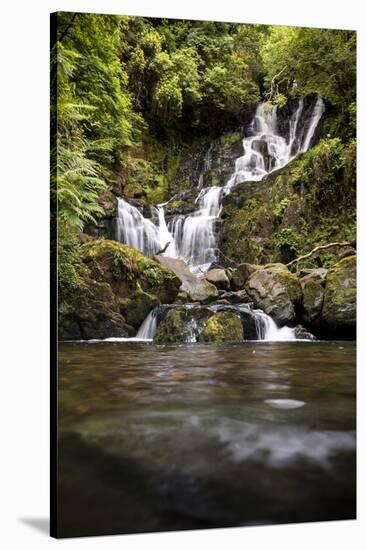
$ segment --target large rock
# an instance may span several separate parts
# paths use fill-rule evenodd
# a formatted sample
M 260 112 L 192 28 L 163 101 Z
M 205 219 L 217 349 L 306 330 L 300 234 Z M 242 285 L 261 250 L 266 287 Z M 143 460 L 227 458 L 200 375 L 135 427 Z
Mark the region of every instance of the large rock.
M 356 256 L 354 255 L 343 259 L 329 269 L 326 279 L 325 292 L 322 313 L 322 323 L 331 336 L 342 338 L 354 338 L 356 334 Z
M 302 307 L 302 311 L 301 316 L 303 321 L 307 324 L 313 323 L 320 318 L 323 304 L 324 296 L 325 279 L 327 274 L 327 270 L 323 268 L 315 269 L 304 270 L 302 277 L 299 279 L 303 294 Z
M 215 285 L 218 289 L 229 290 L 230 290 L 230 281 L 224 269 L 216 268 L 208 271 L 206 275 L 206 279 L 211 283 Z
M 80 282 L 73 294 L 65 298 L 59 307 L 59 339 L 85 339 L 130 336 L 134 334 L 152 308 L 160 304 L 168 304 L 174 302 L 178 294 L 180 282 L 173 272 L 136 250 L 118 242 L 104 239 L 91 239 L 82 246 L 83 265 L 80 271 Z
M 181 282 L 180 291 L 185 293 L 188 298 L 193 302 L 198 301 L 202 302 L 211 301 L 218 295 L 217 288 L 203 277 L 195 276 L 190 270 L 187 264 L 182 260 L 160 255 L 156 255 L 155 258 L 159 263 L 175 273 Z
M 294 323 L 296 318 L 296 309 L 302 297 L 302 291 L 297 276 L 292 273 L 282 264 L 270 264 L 256 270 L 249 278 L 245 284 L 245 288 L 248 294 L 252 299 L 255 305 L 273 318 L 277 325 L 282 326 L 290 323 Z
M 211 342 L 234 341 L 240 341 L 244 339 L 244 333 L 242 323 L 239 315 L 233 312 L 226 312 L 222 311 L 213 314 L 207 321 L 199 337 L 199 342 Z
M 258 265 L 251 264 L 244 262 L 237 265 L 236 268 L 232 269 L 231 274 L 231 286 L 234 291 L 239 291 L 243 289 L 245 284 L 248 279 L 259 267 Z
M 197 337 L 205 321 L 211 313 L 207 308 L 201 306 L 195 307 L 174 306 L 166 311 L 165 315 L 159 324 L 154 339 L 157 344 L 165 344 L 174 343 L 193 342 L 197 341 Z
M 231 304 L 240 304 L 249 303 L 252 301 L 250 297 L 247 293 L 245 289 L 243 289 L 243 290 L 227 292 L 224 293 L 219 297 L 227 301 Z
M 116 298 L 111 287 L 108 283 L 99 282 L 89 278 L 85 278 L 73 297 L 59 305 L 58 320 L 58 328 L 60 340 L 97 339 L 111 337 L 125 337 L 133 335 L 134 331 L 133 327 L 129 326 L 125 318 L 121 314 Z

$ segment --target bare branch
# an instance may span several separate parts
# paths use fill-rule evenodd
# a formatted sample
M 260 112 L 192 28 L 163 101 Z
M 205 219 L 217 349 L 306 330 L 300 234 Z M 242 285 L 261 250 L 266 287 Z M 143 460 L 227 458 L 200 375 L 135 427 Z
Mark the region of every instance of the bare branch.
M 352 243 L 348 242 L 334 242 L 326 245 L 317 246 L 312 250 L 308 253 L 293 260 L 287 264 L 285 265 L 288 267 L 292 265 L 310 257 L 317 252 L 321 250 L 324 250 L 333 247 L 352 247 Z

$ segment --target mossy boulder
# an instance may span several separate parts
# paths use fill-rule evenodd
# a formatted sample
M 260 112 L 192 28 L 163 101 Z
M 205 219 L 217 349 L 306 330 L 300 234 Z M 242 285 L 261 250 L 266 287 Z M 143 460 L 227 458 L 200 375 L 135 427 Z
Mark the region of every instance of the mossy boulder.
M 134 334 L 152 308 L 157 305 L 173 303 L 177 297 L 180 284 L 179 280 L 172 271 L 134 249 L 118 242 L 104 239 L 89 239 L 82 247 L 82 266 L 79 285 L 75 292 L 60 305 L 60 338 L 104 338 L 112 336 L 126 336 Z
M 235 341 L 240 341 L 244 339 L 244 333 L 241 320 L 238 314 L 231 312 L 218 312 L 210 316 L 205 325 L 199 337 L 199 342 L 212 342 Z
M 216 288 L 224 290 L 230 290 L 230 281 L 224 269 L 217 268 L 209 270 L 206 274 L 206 277 L 207 281 L 208 281 L 216 286 Z
M 165 344 L 174 343 L 193 342 L 197 341 L 197 337 L 205 321 L 210 314 L 210 312 L 207 308 L 199 306 L 197 307 L 191 307 L 175 306 L 168 309 L 165 315 L 159 324 L 158 328 L 155 335 L 154 340 L 157 344 Z
M 320 317 L 324 299 L 324 295 L 325 279 L 327 274 L 327 270 L 322 268 L 314 269 L 304 271 L 303 276 L 299 279 L 303 294 L 301 318 L 305 324 L 311 324 L 316 322 Z
M 218 294 L 217 288 L 204 277 L 197 276 L 191 272 L 187 264 L 182 260 L 160 255 L 156 255 L 155 258 L 162 266 L 165 266 L 173 272 L 178 277 L 181 282 L 180 291 L 185 293 L 185 295 L 191 302 L 202 302 L 207 303 L 214 300 Z
M 335 337 L 344 338 L 354 338 L 356 333 L 356 256 L 354 255 L 343 259 L 329 269 L 326 279 L 324 301 L 322 311 L 322 323 L 327 331 Z
M 257 308 L 259 308 L 272 317 L 279 326 L 294 323 L 296 318 L 296 310 L 302 298 L 302 292 L 297 276 L 289 271 L 285 265 L 281 264 L 269 264 L 256 270 L 248 279 L 245 284 L 245 289 Z
M 129 326 L 126 320 L 121 313 L 111 286 L 107 283 L 97 281 L 89 277 L 85 272 L 79 286 L 72 296 L 59 304 L 58 321 L 59 336 L 60 340 L 98 339 L 110 337 L 125 337 L 133 335 L 134 331 L 133 327 Z
M 231 278 L 231 286 L 234 291 L 239 291 L 243 289 L 246 282 L 250 276 L 257 270 L 258 270 L 259 266 L 244 262 L 237 265 L 236 268 L 232 269 Z

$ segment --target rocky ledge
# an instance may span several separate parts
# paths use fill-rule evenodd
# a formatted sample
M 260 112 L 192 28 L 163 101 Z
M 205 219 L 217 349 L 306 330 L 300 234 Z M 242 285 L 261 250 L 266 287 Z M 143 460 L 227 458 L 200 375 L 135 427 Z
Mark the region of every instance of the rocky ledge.
M 172 303 L 176 300 L 181 282 L 173 272 L 156 261 L 145 256 L 135 249 L 111 240 L 103 239 L 91 239 L 82 246 L 82 265 L 78 287 L 72 294 L 64 298 L 59 305 L 59 336 L 61 340 L 135 336 L 137 330 L 152 308 L 160 304 Z
M 162 256 L 148 258 L 136 250 L 115 241 L 89 238 L 82 246 L 82 265 L 77 289 L 59 303 L 59 336 L 61 340 L 68 340 L 135 336 L 145 318 L 157 305 L 166 304 L 168 308 L 162 317 L 155 338 L 157 343 L 196 341 L 206 342 L 251 339 L 255 338 L 255 328 L 250 315 L 236 309 L 239 304 L 262 310 L 274 320 L 278 327 L 285 326 L 296 327 L 297 337 L 310 337 L 313 333 L 317 338 L 334 339 L 354 339 L 356 334 L 356 253 L 339 260 L 329 268 L 304 269 L 294 273 L 281 263 L 261 265 L 241 263 L 234 268 L 220 268 L 216 266 L 207 272 L 205 277 L 193 275 L 183 261 Z M 195 307 L 193 314 L 189 304 Z

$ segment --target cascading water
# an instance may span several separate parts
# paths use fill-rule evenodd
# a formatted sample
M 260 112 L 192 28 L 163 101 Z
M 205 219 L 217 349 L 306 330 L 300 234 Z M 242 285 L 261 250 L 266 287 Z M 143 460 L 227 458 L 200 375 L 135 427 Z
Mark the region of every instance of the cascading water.
M 301 147 L 301 152 L 306 152 L 310 146 L 313 136 L 321 118 L 324 113 L 325 109 L 324 103 L 319 95 L 318 97 L 311 115 L 311 123 L 309 127 L 308 131 Z
M 130 204 L 121 197 L 118 201 L 118 205 L 116 225 L 116 234 L 117 240 L 139 250 L 148 256 L 153 256 L 160 247 L 159 230 L 152 221 L 144 217 L 138 209 Z
M 212 263 L 218 260 L 217 235 L 216 225 L 220 217 L 223 197 L 235 186 L 246 181 L 259 181 L 275 170 L 282 168 L 299 153 L 307 151 L 312 144 L 314 135 L 325 109 L 322 99 L 319 96 L 311 109 L 305 107 L 303 98 L 299 99 L 296 109 L 289 118 L 287 137 L 281 135 L 278 123 L 277 108 L 264 103 L 259 104 L 246 136 L 242 139 L 243 155 L 236 159 L 234 172 L 224 186 L 204 187 L 204 174 L 212 168 L 212 145 L 208 148 L 203 164 L 203 169 L 198 179 L 197 186 L 198 195 L 196 199 L 197 210 L 187 215 L 176 215 L 168 226 L 165 219 L 164 207 L 166 203 L 158 205 L 154 210 L 157 224 L 143 216 L 139 210 L 122 199 L 118 199 L 118 210 L 116 232 L 116 239 L 138 249 L 146 255 L 151 256 L 164 249 L 164 255 L 185 260 L 193 273 L 201 274 L 207 271 Z M 294 330 L 287 327 L 278 328 L 272 319 L 263 312 L 258 310 L 253 313 L 256 325 L 257 338 L 261 340 L 295 340 Z M 152 311 L 139 329 L 137 338 L 153 339 L 157 326 L 157 320 Z
M 279 328 L 271 317 L 260 310 L 253 310 L 253 314 L 255 323 L 258 340 L 271 341 L 291 341 L 296 339 L 294 329 L 286 326 Z
M 259 181 L 273 171 L 284 166 L 299 153 L 307 151 L 311 144 L 314 134 L 325 109 L 322 99 L 318 97 L 312 109 L 306 132 L 304 124 L 299 124 L 304 112 L 304 99 L 300 98 L 296 109 L 289 120 L 289 130 L 287 139 L 280 135 L 277 120 L 277 107 L 271 107 L 264 103 L 259 104 L 249 130 L 250 135 L 243 138 L 243 155 L 235 160 L 235 171 L 223 187 L 211 187 L 202 189 L 204 172 L 210 170 L 212 163 L 212 145 L 208 148 L 203 165 L 203 171 L 200 175 L 197 186 L 199 191 L 196 201 L 198 207 L 196 211 L 186 216 L 178 215 L 167 225 L 165 219 L 164 204 L 157 206 L 158 225 L 154 224 L 151 220 L 144 217 L 139 210 L 120 198 L 118 203 L 116 239 L 138 249 L 148 256 L 152 256 L 168 244 L 164 254 L 171 257 L 185 259 L 193 272 L 205 272 L 218 257 L 216 223 L 220 216 L 222 197 L 229 192 L 233 186 L 246 181 Z
M 154 338 L 157 328 L 157 320 L 158 308 L 153 308 L 143 322 L 138 331 L 136 337 L 138 339 L 152 340 Z
M 196 212 L 184 218 L 179 216 L 174 219 L 171 227 L 173 238 L 178 250 L 178 256 L 182 258 L 190 265 L 193 272 L 201 270 L 206 271 L 213 262 L 217 259 L 218 253 L 216 246 L 215 224 L 221 212 L 221 202 L 220 198 L 222 191 L 222 187 L 211 187 L 208 189 L 203 189 L 196 199 L 199 208 Z
M 246 181 L 260 181 L 271 172 L 284 166 L 300 152 L 308 150 L 319 122 L 324 112 L 324 103 L 319 96 L 314 105 L 311 115 L 311 121 L 306 132 L 299 124 L 304 108 L 304 99 L 300 98 L 297 108 L 291 117 L 289 123 L 289 135 L 288 140 L 279 134 L 277 122 L 277 107 L 269 107 L 266 103 L 259 104 L 250 128 L 251 135 L 244 138 L 242 143 L 244 154 L 235 160 L 235 170 L 224 187 L 212 187 L 201 190 L 196 201 L 198 208 L 195 212 L 186 217 L 176 216 L 171 223 L 170 230 L 174 239 L 177 254 L 189 264 L 193 272 L 201 271 L 206 272 L 211 263 L 217 260 L 218 253 L 215 226 L 221 212 L 221 202 L 223 195 L 229 193 L 233 186 Z M 204 165 L 211 164 L 211 146 L 206 156 Z

